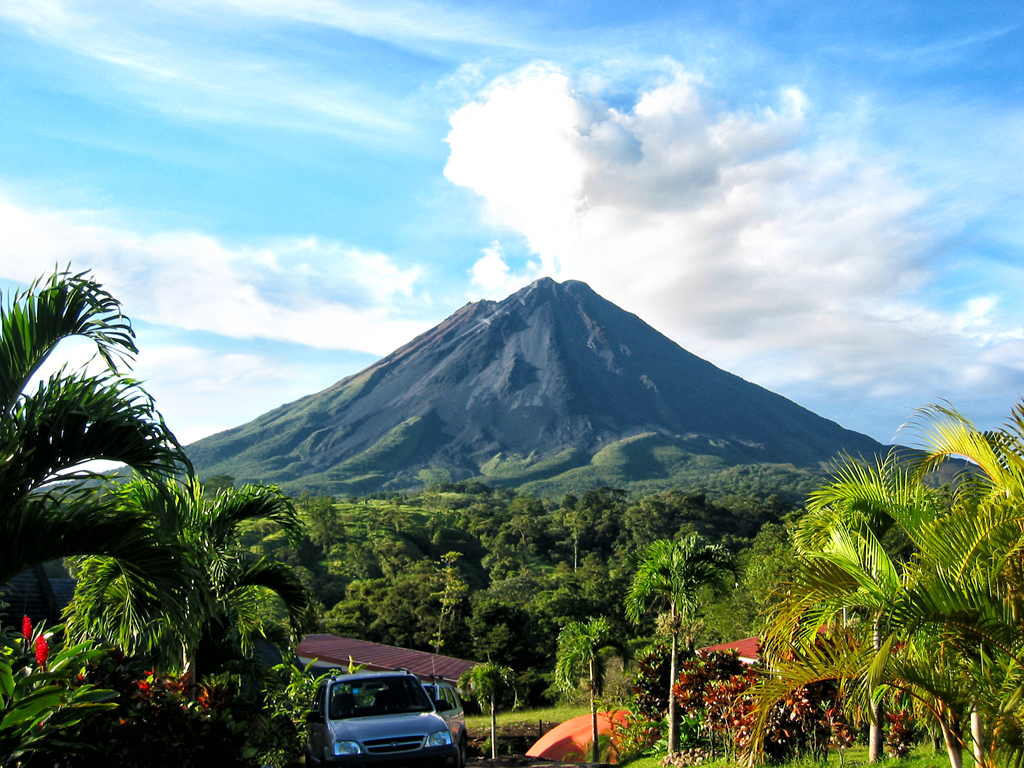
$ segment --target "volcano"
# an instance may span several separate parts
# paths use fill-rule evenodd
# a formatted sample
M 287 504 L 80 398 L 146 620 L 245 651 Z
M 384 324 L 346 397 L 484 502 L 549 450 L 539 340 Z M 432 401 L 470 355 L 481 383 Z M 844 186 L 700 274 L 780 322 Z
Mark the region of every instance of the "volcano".
M 697 457 L 712 457 L 716 466 L 775 464 L 820 468 L 840 453 L 867 455 L 882 452 L 886 447 L 693 355 L 637 317 L 601 297 L 582 282 L 542 279 L 501 301 L 477 301 L 463 307 L 441 323 L 369 367 L 319 392 L 268 412 L 249 423 L 195 442 L 186 449 L 201 477 L 224 473 L 240 481 L 276 482 L 291 490 L 351 494 L 472 478 L 505 485 L 565 480 L 559 488 L 642 480 L 675 482 L 681 468 L 701 465 Z

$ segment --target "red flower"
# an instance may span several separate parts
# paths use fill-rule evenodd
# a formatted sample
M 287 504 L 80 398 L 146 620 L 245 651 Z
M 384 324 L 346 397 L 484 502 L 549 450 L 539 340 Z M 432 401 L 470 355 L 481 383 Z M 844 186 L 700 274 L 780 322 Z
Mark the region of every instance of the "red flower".
M 40 635 L 36 640 L 35 647 L 35 655 L 39 666 L 45 668 L 49 654 L 49 650 L 47 642 L 44 636 Z
M 22 629 L 23 635 L 25 639 L 30 639 L 32 634 L 32 625 L 30 617 L 23 615 Z

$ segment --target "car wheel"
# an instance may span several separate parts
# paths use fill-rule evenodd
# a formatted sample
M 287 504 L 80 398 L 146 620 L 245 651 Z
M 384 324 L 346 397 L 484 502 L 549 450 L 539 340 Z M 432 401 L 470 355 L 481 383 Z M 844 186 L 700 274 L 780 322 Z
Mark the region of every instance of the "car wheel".
M 465 768 L 467 760 L 467 740 L 465 735 L 463 735 L 459 744 L 459 763 L 458 768 Z

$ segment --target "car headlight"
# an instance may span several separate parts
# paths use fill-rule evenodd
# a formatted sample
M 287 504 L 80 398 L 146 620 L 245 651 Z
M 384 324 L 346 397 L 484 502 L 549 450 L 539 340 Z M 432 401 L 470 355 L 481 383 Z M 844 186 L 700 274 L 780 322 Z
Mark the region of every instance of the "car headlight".
M 449 730 L 445 730 L 432 733 L 426 738 L 426 747 L 435 747 L 444 746 L 452 744 L 452 739 Z
M 336 756 L 351 755 L 356 755 L 361 753 L 361 749 L 359 743 L 355 741 L 335 741 L 333 754 Z

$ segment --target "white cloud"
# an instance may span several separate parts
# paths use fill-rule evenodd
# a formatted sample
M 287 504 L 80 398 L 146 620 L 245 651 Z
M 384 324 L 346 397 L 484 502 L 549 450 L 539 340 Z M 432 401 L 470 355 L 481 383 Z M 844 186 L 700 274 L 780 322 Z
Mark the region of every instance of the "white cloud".
M 995 372 L 981 354 L 1020 337 L 1020 321 L 996 311 L 1000 298 L 989 289 L 952 311 L 932 306 L 921 297 L 936 280 L 927 258 L 937 236 L 920 222 L 936 219 L 927 196 L 853 142 L 837 138 L 812 140 L 808 124 L 814 108 L 797 88 L 783 89 L 777 103 L 754 112 L 709 114 L 696 81 L 681 71 L 668 83 L 641 94 L 631 111 L 619 111 L 579 95 L 569 77 L 550 67 L 537 64 L 493 85 L 487 94 L 452 115 L 447 178 L 483 196 L 491 222 L 524 235 L 549 276 L 585 280 L 599 293 L 644 317 L 692 351 L 768 386 L 794 389 L 809 381 L 838 393 L 883 397 L 929 391 L 974 393 L 981 365 L 993 375 L 1016 376 L 1024 386 L 1024 369 L 1011 363 Z M 996 293 L 1014 290 L 1005 282 Z
M 499 242 L 494 242 L 491 246 L 483 250 L 483 256 L 474 263 L 470 271 L 472 286 L 469 297 L 473 299 L 485 298 L 502 299 L 533 281 L 539 274 L 540 265 L 531 262 L 520 274 L 512 273 L 506 261 Z
M 210 332 L 230 337 L 273 339 L 329 349 L 349 349 L 384 355 L 426 328 L 430 324 L 407 319 L 419 267 L 402 268 L 384 254 L 371 253 L 313 239 L 276 241 L 258 248 L 230 247 L 213 238 L 189 231 L 144 235 L 106 225 L 98 213 L 29 211 L 0 198 L 0 276 L 24 283 L 59 266 L 93 270 L 98 279 L 121 300 L 129 316 L 158 325 Z

